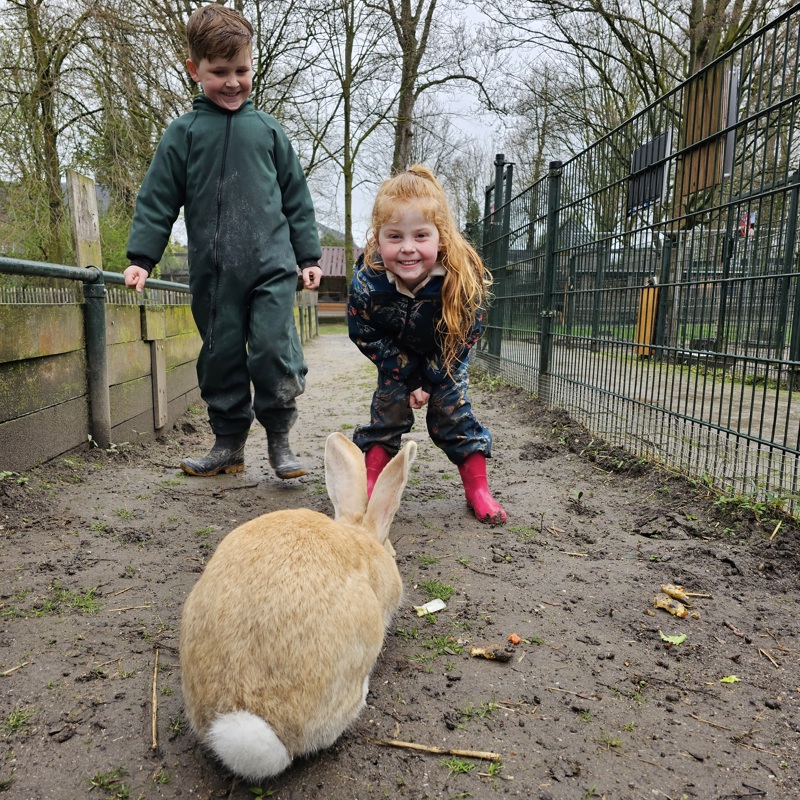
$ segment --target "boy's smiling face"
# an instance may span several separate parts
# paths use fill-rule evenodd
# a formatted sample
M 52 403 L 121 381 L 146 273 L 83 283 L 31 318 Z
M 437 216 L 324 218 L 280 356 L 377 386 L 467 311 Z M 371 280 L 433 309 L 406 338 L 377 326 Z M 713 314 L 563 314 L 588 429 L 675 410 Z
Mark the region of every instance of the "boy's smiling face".
M 233 59 L 215 58 L 210 60 L 203 58 L 196 64 L 191 58 L 187 60 L 186 65 L 192 79 L 201 85 L 206 96 L 217 105 L 229 111 L 236 111 L 245 103 L 252 89 L 253 73 L 253 63 L 251 47 L 243 47 Z

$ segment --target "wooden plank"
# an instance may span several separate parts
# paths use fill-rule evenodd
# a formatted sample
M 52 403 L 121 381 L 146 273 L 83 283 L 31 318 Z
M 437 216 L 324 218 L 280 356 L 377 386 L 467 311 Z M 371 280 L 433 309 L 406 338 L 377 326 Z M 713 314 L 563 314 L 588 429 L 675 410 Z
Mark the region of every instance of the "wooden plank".
M 0 305 L 0 329 L 5 333 L 0 338 L 0 363 L 24 360 L 84 349 L 84 331 L 83 310 L 79 304 L 62 306 L 52 305 Z M 14 331 L 12 336 L 6 333 Z
M 165 320 L 167 337 L 193 332 L 197 333 L 190 305 L 166 306 Z
M 86 395 L 88 391 L 85 355 L 82 350 L 69 353 L 29 360 L 0 364 L 0 423 L 55 405 Z
M 147 425 L 143 428 L 144 432 L 152 431 L 152 392 L 150 376 L 130 381 L 110 387 L 111 415 L 111 422 L 112 428 L 138 415 L 147 412 L 149 419 Z
M 196 391 L 199 398 L 199 389 L 197 385 L 197 377 L 196 368 L 194 363 L 187 363 L 171 369 L 167 368 L 167 393 L 170 402 L 181 395 Z
M 106 304 L 106 329 L 107 345 L 115 344 L 123 342 L 138 341 L 142 340 L 140 306 L 133 306 Z
M 143 306 L 141 309 L 142 318 L 141 325 L 141 334 L 143 339 L 150 341 L 166 338 L 166 315 L 164 306 Z
M 6 422 L 0 424 L 0 440 L 3 444 L 0 454 L 0 470 L 23 471 L 88 443 L 89 423 L 88 400 L 85 396 Z
M 144 377 L 149 377 L 151 368 L 150 361 L 150 351 L 148 343 L 140 340 L 110 345 L 107 348 L 108 375 L 109 385 L 114 385 Z
M 76 255 L 76 264 L 81 267 L 94 266 L 102 270 L 102 257 L 97 200 L 95 184 L 93 180 L 69 169 L 66 174 L 67 193 Z
M 153 424 L 155 429 L 159 430 L 165 426 L 168 420 L 166 360 L 165 343 L 163 339 L 150 342 L 153 415 Z
M 198 333 L 194 332 L 177 336 L 171 336 L 166 341 L 166 359 L 167 367 L 171 368 L 181 364 L 191 362 L 195 363 L 199 355 L 202 343 Z

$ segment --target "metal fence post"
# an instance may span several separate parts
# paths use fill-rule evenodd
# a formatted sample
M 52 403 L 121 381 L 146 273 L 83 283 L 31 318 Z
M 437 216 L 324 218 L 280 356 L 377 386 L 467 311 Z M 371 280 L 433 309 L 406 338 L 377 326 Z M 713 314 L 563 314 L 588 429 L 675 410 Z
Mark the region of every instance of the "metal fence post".
M 548 181 L 548 198 L 545 245 L 542 285 L 541 331 L 538 388 L 538 396 L 545 403 L 550 403 L 550 376 L 553 345 L 552 321 L 557 312 L 554 308 L 554 299 L 556 268 L 556 251 L 558 240 L 558 232 L 562 166 L 562 161 L 552 161 L 549 166 Z
M 85 300 L 84 310 L 88 387 L 89 391 L 91 436 L 97 446 L 106 449 L 111 445 L 111 416 L 106 343 L 106 324 L 105 305 L 106 287 L 102 271 L 95 267 L 87 267 L 95 275 L 94 280 L 82 282 Z
M 671 293 L 670 282 L 670 273 L 673 256 L 673 251 L 677 252 L 678 240 L 676 235 L 667 237 L 662 250 L 660 272 L 658 279 L 660 287 L 657 304 L 654 344 L 657 348 L 662 348 L 660 355 L 663 355 L 663 349 L 666 344 L 666 335 L 668 310 L 670 306 L 669 299 Z
M 493 190 L 494 206 L 491 218 L 490 234 L 489 265 L 493 278 L 493 288 L 494 300 L 488 313 L 488 353 L 500 357 L 503 334 L 505 299 L 502 295 L 504 288 L 504 275 L 500 271 L 505 265 L 502 261 L 503 250 L 502 231 L 502 223 L 500 215 L 500 209 L 503 197 L 503 174 L 505 162 L 505 154 L 496 154 L 494 163 L 495 169 L 495 178 Z
M 793 266 L 795 259 L 795 252 L 798 216 L 800 203 L 800 172 L 795 172 L 788 181 L 793 184 L 790 197 L 786 239 L 784 249 L 784 271 L 787 276 L 784 280 L 782 295 L 785 301 L 781 303 L 777 337 L 776 358 L 780 360 L 783 356 L 786 335 L 790 280 L 789 275 L 793 270 Z M 793 306 L 792 324 L 789 342 L 789 360 L 793 362 L 800 360 L 800 280 L 796 280 L 795 295 Z M 791 367 L 790 388 L 794 390 L 798 377 L 798 371 L 797 367 Z

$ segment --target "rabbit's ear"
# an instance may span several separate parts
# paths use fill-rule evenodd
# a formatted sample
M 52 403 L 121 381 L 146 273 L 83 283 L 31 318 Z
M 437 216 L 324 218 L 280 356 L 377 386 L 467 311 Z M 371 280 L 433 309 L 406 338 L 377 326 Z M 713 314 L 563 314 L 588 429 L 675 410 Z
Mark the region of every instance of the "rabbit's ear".
M 408 441 L 403 448 L 389 463 L 380 474 L 374 486 L 364 519 L 364 523 L 367 528 L 373 531 L 379 543 L 383 543 L 388 535 L 390 526 L 400 503 L 401 498 L 409 476 L 410 467 L 415 458 L 417 450 L 417 444 L 413 441 Z
M 325 454 L 325 478 L 328 494 L 334 507 L 334 518 L 352 521 L 364 514 L 367 504 L 366 471 L 363 452 L 342 433 L 337 432 L 329 435 L 326 441 Z

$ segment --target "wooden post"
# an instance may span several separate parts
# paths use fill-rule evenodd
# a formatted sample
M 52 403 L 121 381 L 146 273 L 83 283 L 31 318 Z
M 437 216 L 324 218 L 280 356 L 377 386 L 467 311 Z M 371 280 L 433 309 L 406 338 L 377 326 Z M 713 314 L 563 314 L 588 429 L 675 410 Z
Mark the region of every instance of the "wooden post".
M 95 184 L 93 180 L 73 171 L 67 171 L 67 192 L 71 216 L 77 266 L 82 267 L 94 266 L 102 270 L 102 257 L 99 224 L 99 220 Z

